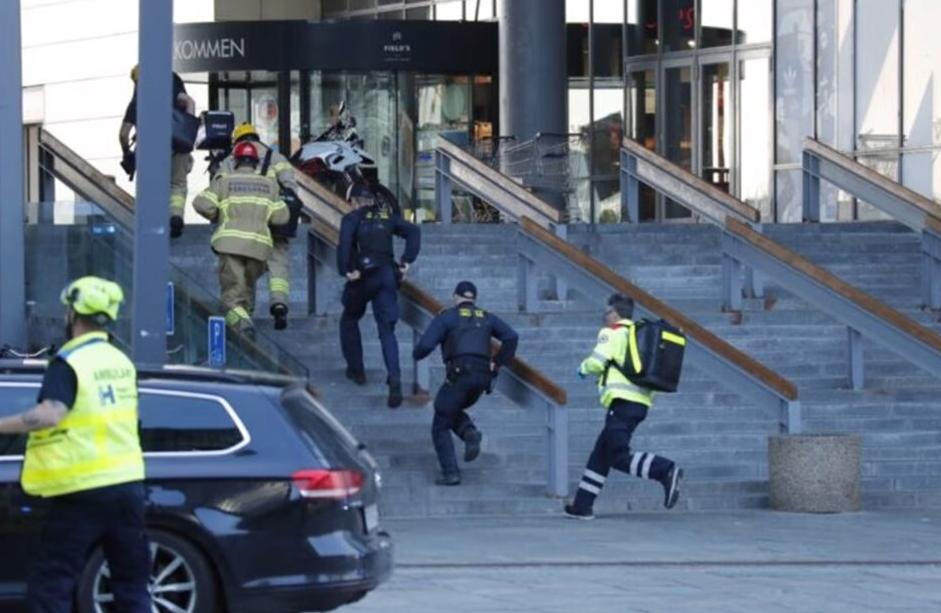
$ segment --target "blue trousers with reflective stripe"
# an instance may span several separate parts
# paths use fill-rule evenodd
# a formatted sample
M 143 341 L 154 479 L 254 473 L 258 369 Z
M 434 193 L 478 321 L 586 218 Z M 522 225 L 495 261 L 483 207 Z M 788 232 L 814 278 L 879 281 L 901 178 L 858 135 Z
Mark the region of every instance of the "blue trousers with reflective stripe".
M 30 613 L 72 613 L 76 585 L 95 546 L 101 545 L 110 570 L 110 586 L 114 599 L 114 613 L 151 613 L 151 598 L 149 592 L 151 561 L 144 516 L 144 484 L 137 482 L 101 488 L 52 498 L 38 551 L 31 570 L 27 592 Z
M 643 452 L 635 453 L 631 451 L 631 438 L 636 428 L 646 417 L 648 409 L 643 405 L 619 399 L 615 399 L 611 404 L 607 413 L 604 428 L 598 437 L 575 496 L 574 506 L 580 509 L 591 509 L 595 499 L 603 487 L 611 468 L 635 476 L 660 481 L 664 479 L 673 465 L 672 461 L 661 456 Z

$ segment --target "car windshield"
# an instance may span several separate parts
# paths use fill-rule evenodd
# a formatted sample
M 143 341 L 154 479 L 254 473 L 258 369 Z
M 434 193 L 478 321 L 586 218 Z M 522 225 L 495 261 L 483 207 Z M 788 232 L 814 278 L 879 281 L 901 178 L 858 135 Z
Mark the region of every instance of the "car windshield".
M 312 453 L 322 457 L 325 463 L 330 466 L 350 466 L 365 462 L 373 466 L 370 456 L 362 451 L 365 447 L 327 410 L 319 403 L 307 389 L 299 385 L 290 387 L 281 392 L 280 403 L 292 424 L 297 428 L 305 444 Z

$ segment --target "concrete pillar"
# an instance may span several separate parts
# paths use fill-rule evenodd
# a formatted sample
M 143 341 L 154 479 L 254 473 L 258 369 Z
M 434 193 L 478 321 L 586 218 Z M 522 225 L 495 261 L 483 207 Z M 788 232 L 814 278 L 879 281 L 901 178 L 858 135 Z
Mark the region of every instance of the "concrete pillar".
M 23 125 L 20 0 L 5 0 L 0 2 L 0 24 L 4 24 L 0 44 L 0 74 L 4 78 L 0 89 L 0 342 L 25 350 L 26 337 L 25 286 L 25 248 L 24 231 L 25 205 L 23 151 L 24 134 Z
M 173 0 L 158 2 L 139 0 L 139 61 L 140 70 L 137 105 L 137 166 L 138 170 L 134 241 L 133 333 L 132 346 L 134 361 L 140 364 L 163 365 L 166 360 L 166 323 L 167 283 L 169 272 L 169 235 L 168 231 L 170 183 L 171 119 L 173 27 Z
M 521 140 L 528 140 L 538 132 L 567 132 L 567 90 L 565 40 L 565 0 L 499 0 L 499 66 L 500 118 L 503 134 L 515 135 Z
M 772 509 L 786 511 L 812 513 L 834 513 L 860 511 L 862 506 L 861 465 L 861 437 L 855 434 L 819 434 L 779 435 L 769 437 L 769 454 L 768 458 L 770 503 Z
M 531 139 L 539 132 L 567 133 L 567 98 L 565 0 L 500 0 L 498 8 L 499 32 L 499 86 L 501 131 L 503 135 L 515 135 L 520 142 Z

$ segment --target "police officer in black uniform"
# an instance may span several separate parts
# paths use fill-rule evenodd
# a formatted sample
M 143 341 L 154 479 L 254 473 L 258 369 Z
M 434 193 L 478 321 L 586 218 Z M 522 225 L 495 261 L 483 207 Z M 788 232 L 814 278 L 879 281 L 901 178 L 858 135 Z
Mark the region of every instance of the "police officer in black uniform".
M 342 217 L 337 255 L 338 273 L 348 279 L 342 295 L 343 312 L 340 321 L 340 339 L 342 352 L 347 364 L 346 376 L 362 386 L 366 381 L 359 321 L 364 315 L 367 304 L 371 302 L 387 371 L 387 383 L 389 387 L 388 406 L 394 409 L 402 404 L 402 394 L 398 344 L 394 334 L 394 328 L 398 318 L 398 287 L 409 266 L 417 258 L 420 248 L 420 229 L 384 208 L 380 207 L 373 191 L 365 184 L 355 183 L 348 190 L 347 199 L 355 209 Z M 406 246 L 400 262 L 394 261 L 393 236 L 405 238 Z
M 483 392 L 490 392 L 499 368 L 514 357 L 518 343 L 518 335 L 510 326 L 496 316 L 476 306 L 477 289 L 471 281 L 460 281 L 453 292 L 455 305 L 435 317 L 413 351 L 413 358 L 418 361 L 429 355 L 437 345 L 442 344 L 442 356 L 447 369 L 446 379 L 436 395 L 434 406 L 435 413 L 432 424 L 432 438 L 443 475 L 435 482 L 440 485 L 459 485 L 461 481 L 451 431 L 465 442 L 464 461 L 471 462 L 479 455 L 482 435 L 466 412 L 479 398 Z M 499 351 L 491 358 L 491 336 L 502 342 Z

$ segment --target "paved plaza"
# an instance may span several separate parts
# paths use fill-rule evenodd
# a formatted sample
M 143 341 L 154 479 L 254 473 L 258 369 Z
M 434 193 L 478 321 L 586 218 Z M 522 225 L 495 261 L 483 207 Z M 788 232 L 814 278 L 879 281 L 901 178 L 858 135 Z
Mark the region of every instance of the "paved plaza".
M 385 522 L 396 543 L 396 570 L 391 580 L 361 602 L 343 609 L 352 613 L 495 613 L 528 612 L 554 613 L 634 611 L 644 613 L 771 613 L 794 611 L 805 613 L 914 612 L 941 611 L 941 512 L 867 512 L 837 515 L 788 514 L 770 511 L 737 511 L 726 514 L 678 513 L 641 513 L 601 516 L 592 523 L 557 517 L 537 517 L 395 520 Z

